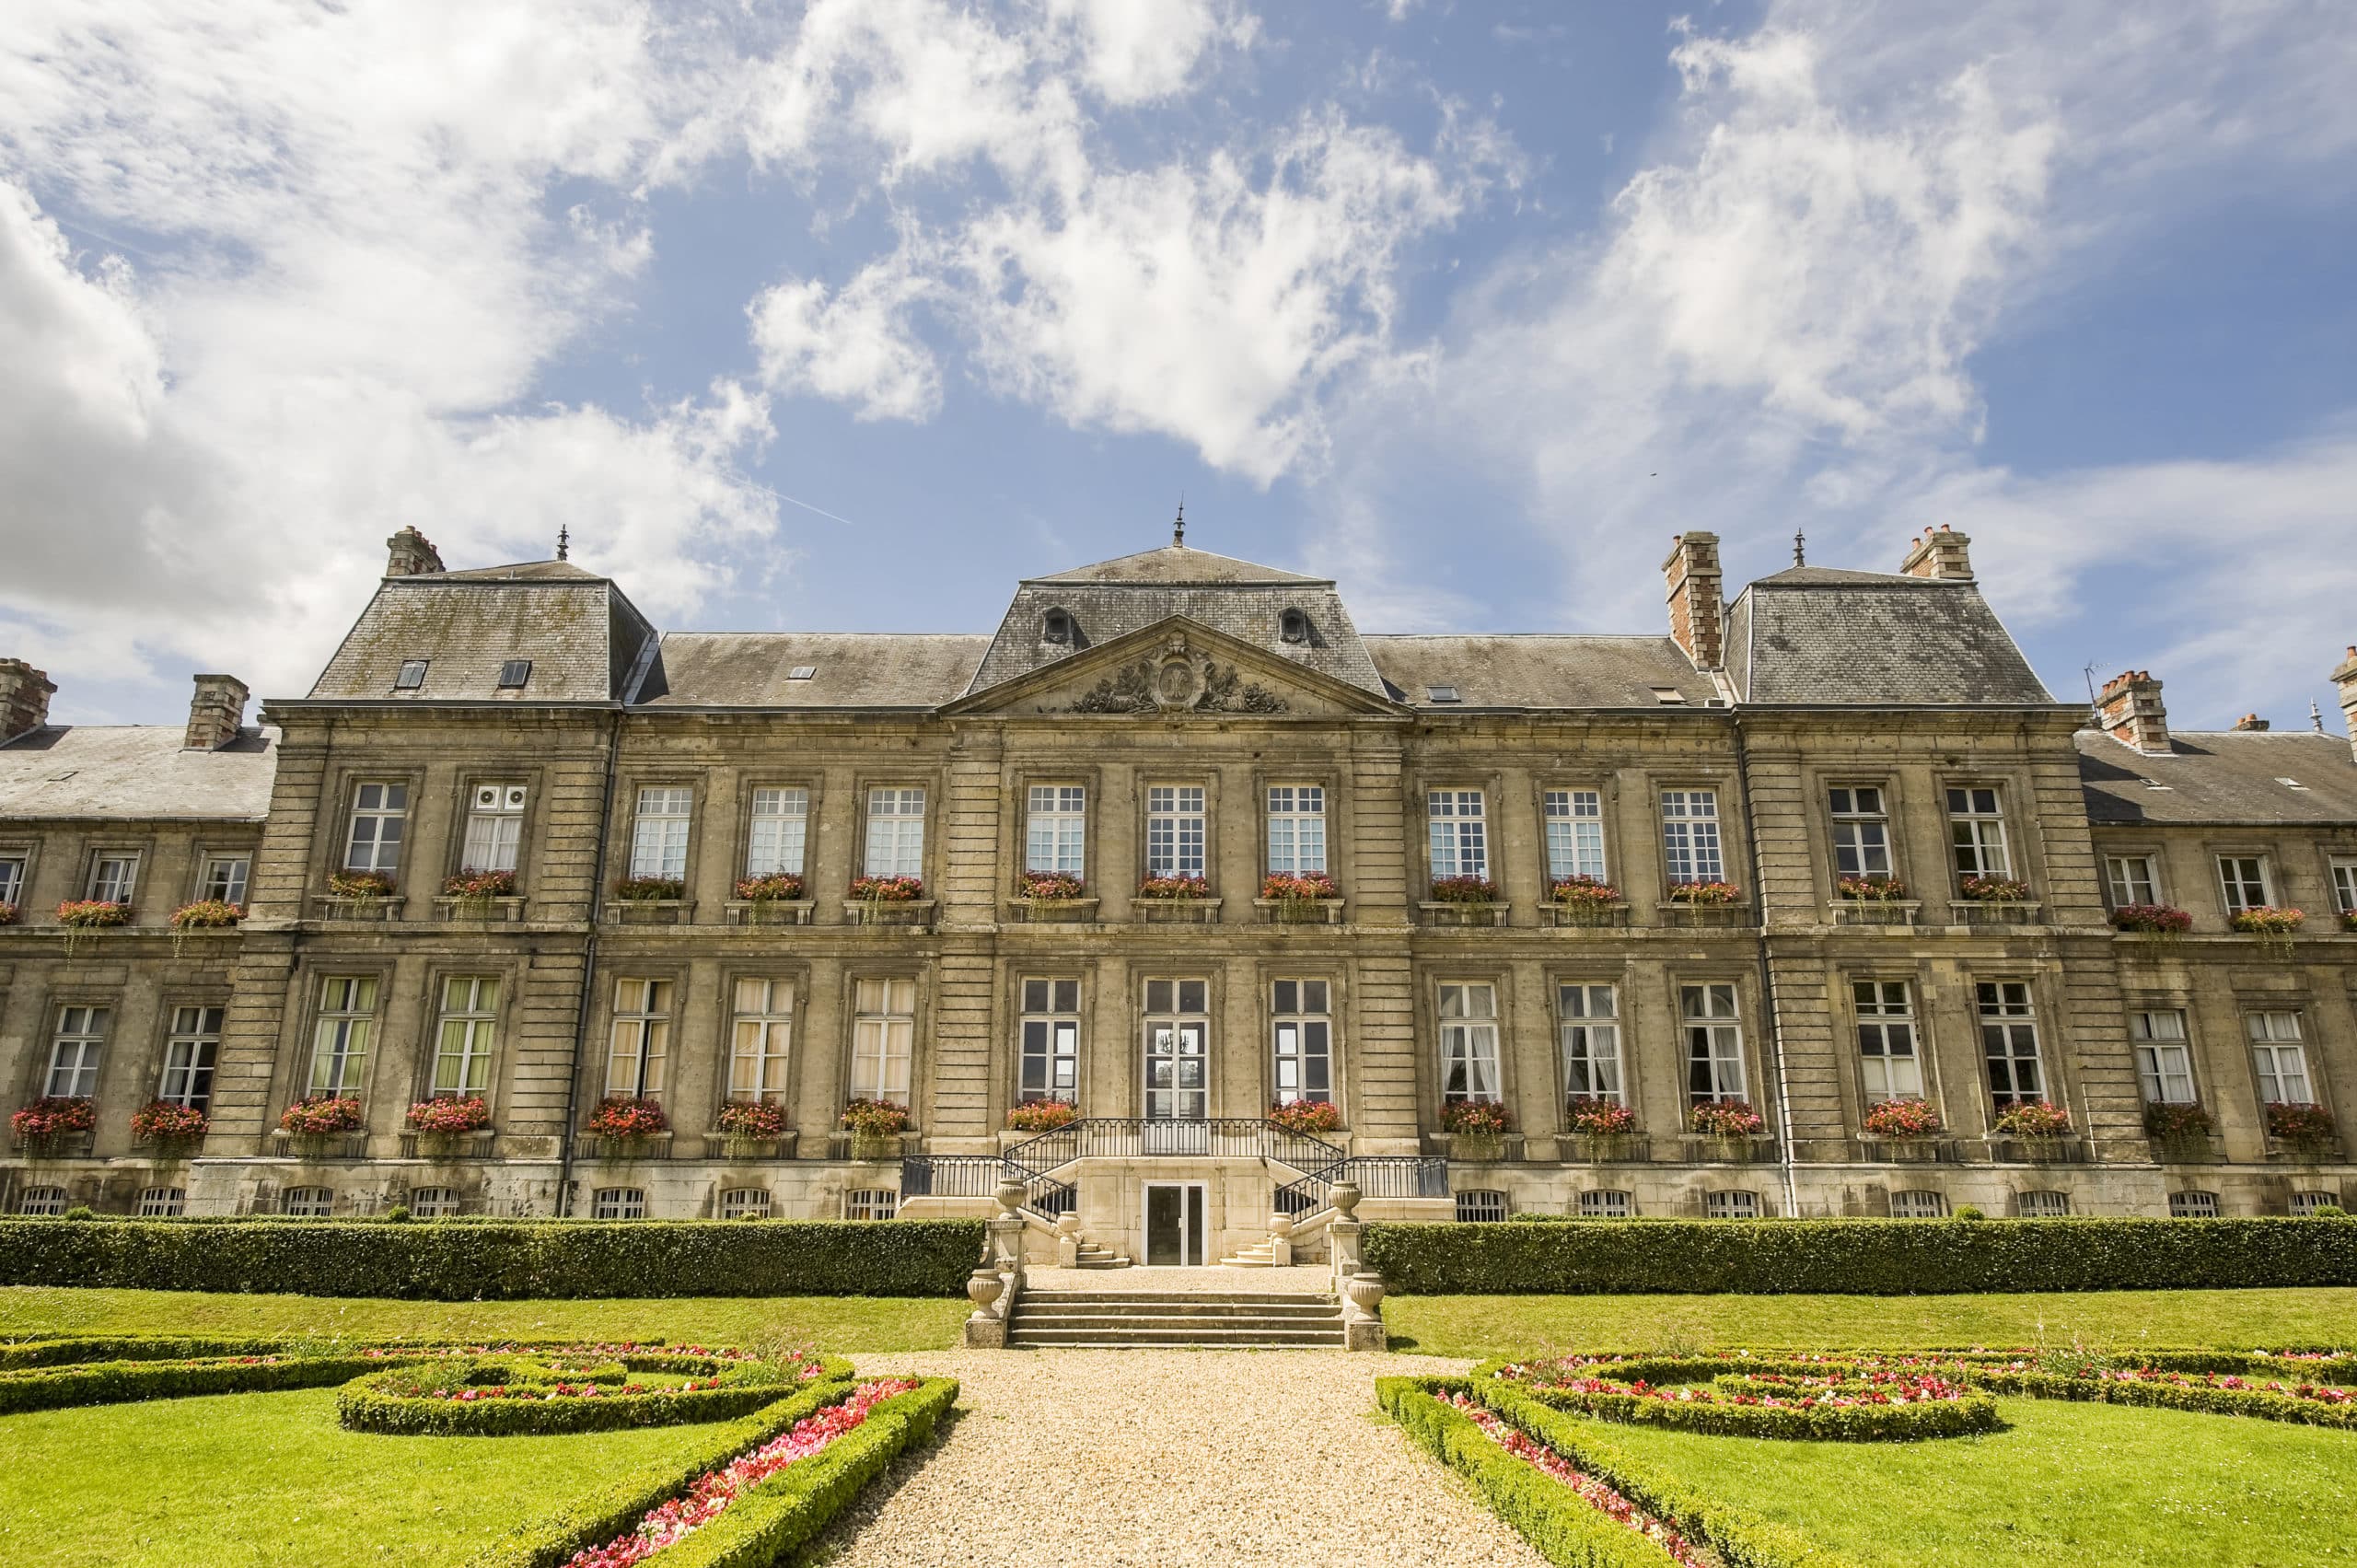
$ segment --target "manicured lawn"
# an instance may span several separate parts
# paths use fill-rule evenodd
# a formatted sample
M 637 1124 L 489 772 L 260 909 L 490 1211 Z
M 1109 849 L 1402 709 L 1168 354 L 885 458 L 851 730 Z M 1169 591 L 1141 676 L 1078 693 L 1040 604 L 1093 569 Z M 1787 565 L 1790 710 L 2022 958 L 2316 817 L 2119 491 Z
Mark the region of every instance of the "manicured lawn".
M 772 1340 L 812 1343 L 830 1353 L 913 1351 L 953 1347 L 971 1306 L 966 1300 L 842 1297 L 722 1298 L 440 1303 L 280 1295 L 0 1287 L 0 1335 L 16 1337 L 98 1332 L 299 1334 L 352 1338 L 658 1340 L 755 1345 Z
M 1631 1458 L 1702 1488 L 1717 1498 L 1792 1525 L 1865 1568 L 2055 1568 L 2061 1564 L 2135 1564 L 2142 1568 L 2213 1568 L 2357 1562 L 2357 1539 L 2348 1527 L 2357 1504 L 2357 1434 L 2249 1419 L 2028 1400 L 2000 1401 L 2009 1429 L 1984 1436 L 1899 1444 L 1790 1443 L 1719 1437 L 1598 1423 L 1611 1444 Z
M 515 1526 L 629 1474 L 698 1453 L 719 1429 L 709 1425 L 551 1437 L 390 1437 L 345 1432 L 335 1421 L 335 1388 L 151 1401 L 0 1417 L 0 1451 L 14 1458 L 0 1469 L 0 1558 L 14 1568 L 152 1564 L 158 1568 L 245 1568 L 249 1565 L 455 1564 Z
M 1382 1308 L 1396 1348 L 1439 1355 L 1538 1357 L 1569 1350 L 1704 1350 L 1722 1347 L 1922 1347 L 2070 1345 L 2075 1338 L 2107 1346 L 2255 1348 L 2303 1344 L 2357 1347 L 2357 1288 L 1880 1297 L 1811 1295 L 1772 1296 L 1403 1296 L 1386 1301 Z

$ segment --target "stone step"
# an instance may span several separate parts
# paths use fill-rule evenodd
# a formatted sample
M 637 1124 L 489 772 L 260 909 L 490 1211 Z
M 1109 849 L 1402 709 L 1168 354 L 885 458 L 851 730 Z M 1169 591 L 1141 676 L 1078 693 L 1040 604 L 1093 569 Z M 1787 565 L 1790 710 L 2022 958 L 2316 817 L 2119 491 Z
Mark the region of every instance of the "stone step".
M 1018 1324 L 1009 1330 L 1009 1345 L 1064 1348 L 1342 1348 L 1345 1340 L 1341 1324 L 1317 1331 L 1241 1328 L 1231 1330 L 1103 1329 L 1032 1329 Z
M 1329 1332 L 1339 1330 L 1342 1320 L 1339 1313 L 1324 1318 L 1217 1318 L 1160 1314 L 1116 1315 L 1052 1314 L 1033 1315 L 1021 1312 L 1019 1307 L 1014 1327 L 1027 1330 L 1101 1330 L 1117 1334 L 1132 1330 L 1183 1330 L 1222 1333 L 1247 1331 L 1285 1334 Z
M 1339 1301 L 1331 1297 L 1257 1297 L 1247 1295 L 1203 1296 L 1178 1295 L 1123 1295 L 1109 1292 L 1069 1290 L 1027 1290 L 1017 1297 L 1016 1311 L 1051 1310 L 1109 1312 L 1142 1311 L 1194 1314 L 1241 1314 L 1276 1316 L 1322 1315 L 1341 1310 Z
M 1190 1341 L 1163 1342 L 1155 1340 L 1058 1342 L 1046 1343 L 1010 1340 L 1010 1348 L 1063 1350 L 1194 1349 L 1229 1351 L 1266 1351 L 1270 1352 L 1327 1349 L 1342 1350 L 1348 1348 L 1338 1336 L 1332 1340 L 1310 1343 L 1248 1342 L 1225 1342 L 1216 1344 L 1202 1344 Z

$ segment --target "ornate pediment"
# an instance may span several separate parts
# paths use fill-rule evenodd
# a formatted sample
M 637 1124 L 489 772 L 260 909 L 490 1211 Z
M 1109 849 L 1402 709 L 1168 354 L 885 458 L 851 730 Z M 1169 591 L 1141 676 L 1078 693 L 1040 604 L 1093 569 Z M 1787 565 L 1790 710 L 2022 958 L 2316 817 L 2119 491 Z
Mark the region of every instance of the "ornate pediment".
M 1064 711 L 1086 714 L 1226 713 L 1274 714 L 1288 711 L 1290 703 L 1258 681 L 1246 679 L 1234 663 L 1224 664 L 1190 647 L 1184 636 L 1173 636 L 1156 655 L 1127 663 L 1072 701 Z
M 1184 715 L 1275 714 L 1311 716 L 1390 710 L 1390 704 L 1316 670 L 1292 664 L 1209 628 L 1175 617 L 1148 629 L 1069 657 L 999 687 L 974 693 L 955 706 L 957 710 L 1085 714 Z

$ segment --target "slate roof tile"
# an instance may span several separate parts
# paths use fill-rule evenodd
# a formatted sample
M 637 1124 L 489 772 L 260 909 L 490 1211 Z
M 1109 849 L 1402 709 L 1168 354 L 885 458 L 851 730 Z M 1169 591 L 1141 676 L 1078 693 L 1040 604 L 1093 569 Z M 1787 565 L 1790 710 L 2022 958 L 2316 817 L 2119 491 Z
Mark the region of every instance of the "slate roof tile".
M 212 751 L 184 749 L 184 726 L 50 726 L 0 745 L 0 819 L 228 820 L 258 821 L 266 815 L 275 772 L 277 730 L 247 726 L 229 745 Z

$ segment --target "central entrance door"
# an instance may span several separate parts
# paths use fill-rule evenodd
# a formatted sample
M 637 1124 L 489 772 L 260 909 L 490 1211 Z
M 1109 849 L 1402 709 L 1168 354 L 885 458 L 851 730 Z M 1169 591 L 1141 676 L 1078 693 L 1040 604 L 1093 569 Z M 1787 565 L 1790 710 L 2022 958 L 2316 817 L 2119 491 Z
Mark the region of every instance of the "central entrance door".
M 1144 1189 L 1144 1263 L 1150 1266 L 1202 1266 L 1205 1262 L 1205 1221 L 1206 1184 L 1198 1182 L 1146 1183 Z
M 1208 1033 L 1207 982 L 1202 980 L 1152 979 L 1145 981 L 1144 1032 L 1146 1121 L 1143 1152 L 1149 1155 L 1208 1154 Z

